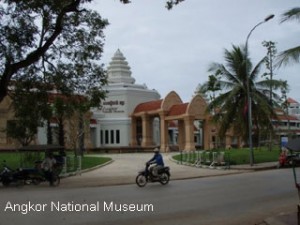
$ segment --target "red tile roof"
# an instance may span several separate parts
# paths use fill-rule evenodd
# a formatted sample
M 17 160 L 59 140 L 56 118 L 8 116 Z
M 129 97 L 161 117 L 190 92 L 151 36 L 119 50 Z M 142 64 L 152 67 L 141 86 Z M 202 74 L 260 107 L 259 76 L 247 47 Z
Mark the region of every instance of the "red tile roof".
M 289 97 L 287 100 L 288 103 L 299 103 L 297 101 Z
M 277 120 L 298 120 L 297 117 L 296 117 L 289 115 L 277 115 Z
M 60 99 L 64 101 L 65 102 L 76 102 L 78 103 L 83 102 L 87 100 L 86 97 L 85 97 L 81 95 L 71 95 L 69 96 L 57 93 L 49 93 L 48 97 L 48 101 L 49 103 L 53 103 L 56 99 Z
M 142 103 L 136 106 L 135 111 L 134 109 L 134 113 L 144 112 L 148 111 L 146 112 L 157 110 L 161 108 L 161 105 L 163 100 L 161 99 L 162 100 L 153 101 Z
M 181 104 L 173 105 L 170 109 L 169 114 L 168 112 L 168 116 L 172 116 L 181 115 L 186 113 L 187 107 L 189 103 L 185 103 Z

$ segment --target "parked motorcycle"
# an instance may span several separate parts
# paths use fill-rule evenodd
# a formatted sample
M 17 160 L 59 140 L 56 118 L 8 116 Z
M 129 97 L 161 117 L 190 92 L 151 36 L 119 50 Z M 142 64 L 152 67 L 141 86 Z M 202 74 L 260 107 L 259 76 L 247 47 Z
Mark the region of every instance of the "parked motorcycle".
M 23 179 L 25 184 L 32 184 L 37 185 L 41 183 L 42 182 L 49 182 L 50 178 L 51 177 L 48 177 L 46 173 L 42 170 L 41 165 L 42 161 L 38 161 L 36 162 L 35 163 L 35 167 L 33 168 L 26 168 L 22 169 L 22 179 Z M 60 180 L 59 173 L 57 169 L 60 165 L 56 165 L 53 172 L 52 177 L 53 182 L 53 186 L 57 186 L 60 184 Z
M 16 184 L 14 185 L 19 186 L 26 184 L 33 184 L 37 185 L 41 183 L 42 182 L 47 182 L 50 180 L 49 179 L 41 168 L 40 165 L 41 162 L 36 162 L 36 166 L 33 168 L 18 168 L 17 170 L 13 170 L 11 169 L 7 166 L 5 160 L 3 164 L 3 169 L 0 174 L 0 182 L 2 182 L 3 186 L 8 186 L 12 184 Z M 55 171 L 52 178 L 53 180 L 53 186 L 58 186 L 60 183 L 60 179 L 59 175 Z
M 3 185 L 4 186 L 8 186 L 11 184 L 13 184 L 17 186 L 21 186 L 25 183 L 24 182 L 22 178 L 22 173 L 19 169 L 17 170 L 13 170 L 6 165 L 6 161 L 4 159 L 3 164 L 3 168 L 1 172 L 0 173 L 0 181 Z
M 147 164 L 146 163 L 146 168 L 143 170 L 139 171 L 137 176 L 136 179 L 136 183 L 139 187 L 143 187 L 149 182 L 159 182 L 163 185 L 169 184 L 168 183 L 170 179 L 170 168 L 167 166 L 161 168 L 157 170 L 157 175 L 154 175 L 152 170 L 148 168 L 151 165 Z

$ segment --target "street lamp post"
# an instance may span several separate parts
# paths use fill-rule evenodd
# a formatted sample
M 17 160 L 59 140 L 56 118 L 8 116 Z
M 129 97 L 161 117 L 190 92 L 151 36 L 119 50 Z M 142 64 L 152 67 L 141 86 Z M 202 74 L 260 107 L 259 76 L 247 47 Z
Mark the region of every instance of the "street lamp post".
M 248 52 L 248 42 L 249 38 L 254 30 L 255 30 L 255 28 L 264 23 L 268 21 L 274 17 L 273 13 L 272 15 L 267 16 L 264 20 L 255 25 L 251 30 L 247 36 L 246 40 L 245 49 L 245 66 L 247 82 L 247 97 L 248 115 L 248 124 L 249 140 L 250 158 L 250 165 L 253 166 L 254 162 L 253 146 L 252 139 L 252 106 L 250 90 L 250 78 L 249 80 L 250 73 L 248 74 L 247 70 L 248 70 L 247 66 Z

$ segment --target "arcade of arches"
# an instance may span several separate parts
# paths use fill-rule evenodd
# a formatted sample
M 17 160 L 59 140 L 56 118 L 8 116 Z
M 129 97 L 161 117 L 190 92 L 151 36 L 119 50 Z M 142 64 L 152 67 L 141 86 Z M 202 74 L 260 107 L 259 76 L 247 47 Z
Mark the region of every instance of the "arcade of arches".
M 190 103 L 183 103 L 181 99 L 176 92 L 171 91 L 164 99 L 142 103 L 137 105 L 131 116 L 132 125 L 131 128 L 131 146 L 136 146 L 140 144 L 143 147 L 151 147 L 154 145 L 153 138 L 153 126 L 154 118 L 159 118 L 160 142 L 160 150 L 164 152 L 168 150 L 169 137 L 168 136 L 168 126 L 173 121 L 177 121 L 178 131 L 178 136 L 177 143 L 180 150 L 192 151 L 196 149 L 194 138 L 194 131 L 195 127 L 194 122 L 196 120 L 202 120 L 203 138 L 203 145 L 204 149 L 210 149 L 211 129 L 212 128 L 208 121 L 209 121 L 209 116 L 205 113 L 207 105 L 205 100 L 199 95 L 195 95 Z M 141 143 L 138 143 L 138 135 L 141 135 Z

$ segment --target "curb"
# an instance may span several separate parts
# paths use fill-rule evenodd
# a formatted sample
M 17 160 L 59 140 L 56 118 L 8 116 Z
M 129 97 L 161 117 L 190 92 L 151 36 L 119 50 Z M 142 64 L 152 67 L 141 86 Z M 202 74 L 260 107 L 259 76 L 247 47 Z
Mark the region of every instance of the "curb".
M 243 168 L 244 167 L 239 167 L 239 166 L 238 164 L 235 168 L 235 166 L 231 166 L 231 169 L 240 170 L 258 171 L 266 170 L 277 169 L 277 166 L 275 165 L 264 166 L 258 167 L 254 167 L 256 166 L 260 166 L 258 165 L 254 165 L 253 167 L 247 168 L 249 167 Z
M 112 159 L 107 162 L 100 165 L 98 165 L 94 167 L 88 168 L 83 170 L 77 171 L 66 173 L 62 175 L 60 175 L 60 178 L 66 178 L 72 176 L 81 175 L 83 173 L 89 172 L 100 168 L 110 164 L 115 161 Z

